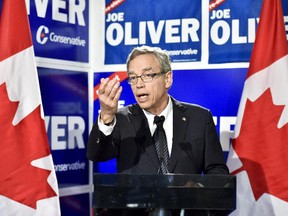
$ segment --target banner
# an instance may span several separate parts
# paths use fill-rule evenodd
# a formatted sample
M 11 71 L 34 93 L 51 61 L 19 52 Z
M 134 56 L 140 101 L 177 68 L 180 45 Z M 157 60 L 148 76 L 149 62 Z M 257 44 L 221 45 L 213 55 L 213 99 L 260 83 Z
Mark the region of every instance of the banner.
M 89 14 L 89 5 L 87 0 L 69 1 L 56 1 L 52 0 L 40 1 L 34 1 L 26 0 L 30 23 L 31 23 L 31 29 L 32 37 L 35 49 L 35 55 L 38 57 L 50 58 L 55 59 L 82 62 L 88 62 L 89 42 L 89 22 L 88 18 Z
M 55 174 L 47 136 L 45 129 L 44 117 L 39 86 L 34 53 L 30 31 L 29 23 L 24 0 L 4 0 L 2 7 L 0 21 L 0 45 L 1 49 L 0 56 L 0 129 L 1 133 L 0 154 L 0 209 L 1 215 L 9 216 L 20 215 L 30 216 L 39 215 L 45 216 L 60 215 L 60 211 L 57 180 Z
M 197 1 L 192 2 L 188 0 L 178 1 L 174 0 L 170 1 L 159 0 L 159 1 L 148 0 L 138 1 L 112 0 L 106 0 L 105 29 L 105 64 L 124 64 L 128 55 L 134 47 L 143 45 L 156 46 L 160 47 L 169 53 L 173 62 L 200 62 L 206 64 L 211 64 L 239 62 L 249 62 L 251 52 L 255 39 L 256 32 L 258 25 L 262 0 L 229 1 L 225 0 Z M 288 24 L 288 5 L 287 1 L 283 0 L 284 16 L 286 27 Z
M 54 165 L 60 188 L 68 185 L 72 186 L 89 184 L 89 164 L 86 155 L 86 146 L 88 135 L 88 74 L 83 72 L 78 72 L 65 70 L 42 68 L 38 68 L 39 74 L 39 79 L 43 101 L 43 105 L 45 108 L 45 120 L 48 137 L 54 161 Z
M 209 64 L 216 63 L 243 62 L 249 62 L 251 52 L 253 44 L 255 40 L 256 30 L 258 26 L 260 10 L 262 1 L 258 0 L 247 0 L 243 1 L 224 1 L 217 7 L 209 11 Z
M 173 61 L 187 61 L 191 62 L 200 61 L 201 57 L 202 28 L 201 21 L 201 0 L 193 1 L 193 5 L 189 0 L 181 1 L 174 0 L 166 1 L 154 1 L 150 0 L 138 1 L 120 1 L 120 4 L 115 1 L 106 0 L 105 31 L 105 64 L 124 64 L 128 55 L 135 46 L 143 45 L 158 46 L 166 50 L 170 55 Z

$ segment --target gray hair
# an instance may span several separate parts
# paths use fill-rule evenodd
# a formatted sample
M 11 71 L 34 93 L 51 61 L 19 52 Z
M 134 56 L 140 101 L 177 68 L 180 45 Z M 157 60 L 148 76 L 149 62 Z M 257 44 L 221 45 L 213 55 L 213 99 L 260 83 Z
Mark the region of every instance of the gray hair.
M 131 53 L 129 55 L 126 62 L 127 72 L 129 67 L 130 62 L 138 56 L 140 55 L 147 54 L 152 54 L 156 57 L 160 64 L 161 68 L 161 72 L 165 72 L 172 71 L 171 68 L 171 61 L 170 57 L 167 52 L 158 47 L 142 46 L 141 47 L 137 47 L 133 49 Z

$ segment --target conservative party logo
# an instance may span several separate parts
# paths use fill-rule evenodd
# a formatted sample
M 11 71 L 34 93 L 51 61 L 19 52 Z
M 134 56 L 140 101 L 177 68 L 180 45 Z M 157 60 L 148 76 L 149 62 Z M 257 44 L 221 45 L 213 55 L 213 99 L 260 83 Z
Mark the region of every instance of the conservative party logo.
M 48 27 L 43 25 L 41 25 L 38 29 L 36 33 L 36 40 L 39 44 L 43 45 L 47 43 L 49 41 L 55 43 L 70 45 L 74 46 L 85 47 L 86 45 L 86 40 L 81 38 L 80 36 L 74 37 L 67 36 L 55 33 L 56 32 L 50 32 Z
M 48 37 L 47 36 L 49 32 L 49 31 L 48 27 L 47 27 L 43 25 L 39 27 L 36 34 L 36 40 L 38 43 L 43 45 L 44 44 L 48 41 Z

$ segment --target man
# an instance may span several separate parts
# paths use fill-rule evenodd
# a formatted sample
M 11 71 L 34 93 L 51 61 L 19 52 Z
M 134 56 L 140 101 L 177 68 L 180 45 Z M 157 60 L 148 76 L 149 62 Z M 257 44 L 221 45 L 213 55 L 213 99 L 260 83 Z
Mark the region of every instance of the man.
M 101 82 L 98 93 L 101 109 L 98 120 L 94 125 L 89 137 L 87 149 L 87 158 L 93 161 L 106 161 L 113 158 L 117 158 L 117 171 L 120 173 L 170 173 L 193 174 L 229 174 L 228 169 L 224 161 L 223 154 L 216 130 L 209 110 L 196 105 L 180 102 L 170 96 L 168 91 L 172 84 L 172 75 L 171 62 L 169 56 L 162 49 L 143 46 L 134 49 L 128 57 L 127 62 L 128 82 L 131 86 L 137 104 L 127 106 L 118 110 L 118 102 L 122 89 L 119 82 L 116 78 L 109 80 L 109 78 L 101 79 Z M 157 152 L 153 135 L 157 127 L 154 121 L 154 116 L 163 116 L 164 121 L 163 126 L 166 138 L 165 145 L 168 151 L 168 162 L 163 162 L 163 153 L 165 148 L 162 147 L 162 153 Z M 164 164 L 164 170 L 160 167 Z

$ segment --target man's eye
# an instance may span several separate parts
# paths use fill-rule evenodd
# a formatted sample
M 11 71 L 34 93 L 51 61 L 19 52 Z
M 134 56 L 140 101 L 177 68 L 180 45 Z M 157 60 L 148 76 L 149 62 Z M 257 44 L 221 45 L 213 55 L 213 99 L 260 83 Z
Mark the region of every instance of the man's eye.
M 147 78 L 150 78 L 154 76 L 154 74 L 145 74 L 146 79 Z
M 135 76 L 131 77 L 128 78 L 133 81 L 134 80 L 138 78 Z

